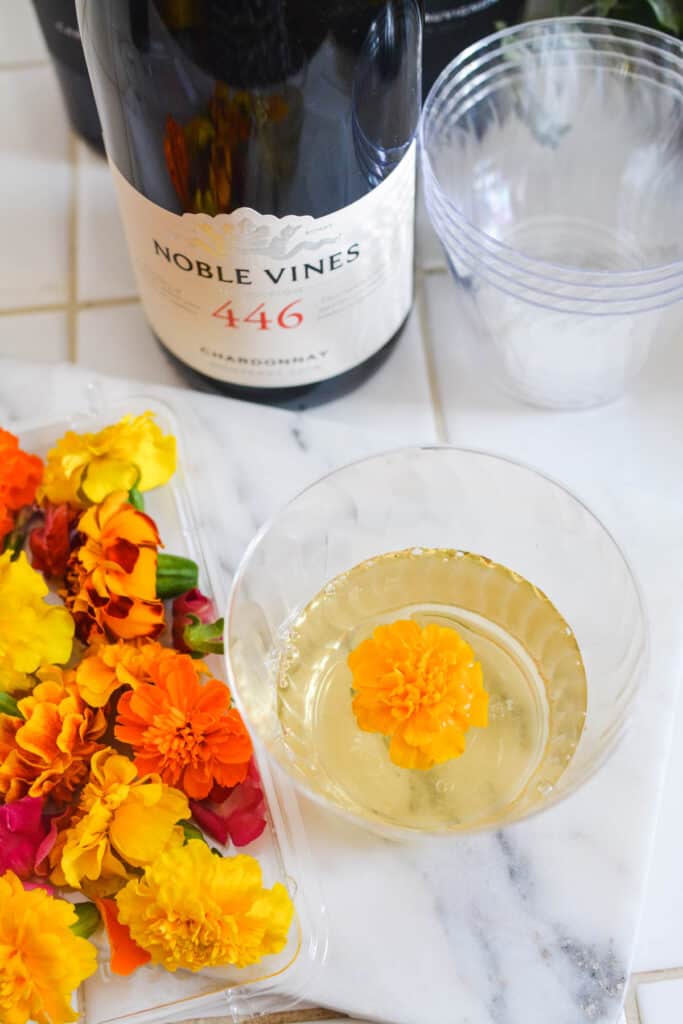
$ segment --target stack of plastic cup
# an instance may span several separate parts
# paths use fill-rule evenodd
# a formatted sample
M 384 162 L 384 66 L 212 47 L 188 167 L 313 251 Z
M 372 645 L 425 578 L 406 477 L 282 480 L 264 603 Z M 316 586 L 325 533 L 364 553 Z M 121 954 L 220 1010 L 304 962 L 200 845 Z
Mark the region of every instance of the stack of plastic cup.
M 558 18 L 524 24 L 492 35 L 459 55 L 438 78 L 427 99 L 421 122 L 422 165 L 427 208 L 456 280 L 472 290 L 479 309 L 492 371 L 518 396 L 537 405 L 577 409 L 617 399 L 643 365 L 656 339 L 680 328 L 683 315 L 683 44 L 659 32 L 601 18 Z

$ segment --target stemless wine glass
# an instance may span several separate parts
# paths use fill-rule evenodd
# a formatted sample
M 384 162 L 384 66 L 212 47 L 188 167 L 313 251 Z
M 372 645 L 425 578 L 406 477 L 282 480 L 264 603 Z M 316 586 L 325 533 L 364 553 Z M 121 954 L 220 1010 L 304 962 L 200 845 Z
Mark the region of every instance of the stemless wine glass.
M 491 376 L 497 376 L 510 392 L 533 404 L 557 408 L 580 408 L 609 402 L 620 396 L 642 367 L 654 342 L 675 328 L 683 300 L 683 246 L 678 228 L 683 201 L 679 184 L 683 162 L 683 43 L 662 33 L 609 19 L 578 17 L 534 21 L 497 32 L 461 54 L 443 71 L 426 100 L 421 121 L 421 146 L 426 205 L 456 279 L 472 290 L 481 318 Z
M 262 528 L 246 552 L 234 582 L 226 620 L 228 670 L 236 700 L 258 745 L 303 791 L 319 803 L 385 835 L 441 834 L 503 825 L 549 807 L 584 783 L 612 752 L 628 726 L 646 654 L 646 628 L 638 589 L 626 559 L 607 530 L 579 500 L 558 484 L 524 466 L 487 454 L 447 447 L 415 447 L 375 456 L 339 469 L 306 489 Z M 548 786 L 536 772 L 512 802 L 495 815 L 465 822 L 416 816 L 412 822 L 398 821 L 346 790 L 329 772 L 324 751 L 305 740 L 315 694 L 300 699 L 282 690 L 281 664 L 286 663 L 294 623 L 334 578 L 387 552 L 408 552 L 418 558 L 425 549 L 444 549 L 443 566 L 419 578 L 420 602 L 457 602 L 465 614 L 497 622 L 543 671 L 551 722 L 543 758 L 552 757 L 554 745 L 561 744 L 583 679 L 587 701 L 579 740 L 563 773 Z M 336 628 L 353 627 L 379 598 L 360 582 L 328 613 L 319 636 L 322 656 Z M 396 575 L 383 599 L 401 605 Z M 374 770 L 370 765 L 360 784 L 374 786 Z M 344 686 L 341 701 L 350 705 L 349 686 Z M 452 584 L 445 574 L 453 565 Z

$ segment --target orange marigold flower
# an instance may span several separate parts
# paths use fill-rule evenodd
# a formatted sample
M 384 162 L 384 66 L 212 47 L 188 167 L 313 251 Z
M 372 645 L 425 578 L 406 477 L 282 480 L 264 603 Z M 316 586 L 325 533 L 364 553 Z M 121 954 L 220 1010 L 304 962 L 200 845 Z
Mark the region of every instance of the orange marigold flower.
M 223 787 L 232 787 L 245 780 L 252 751 L 252 744 L 239 712 L 231 706 L 230 692 L 223 682 L 212 677 L 202 685 L 201 675 L 208 672 L 207 667 L 187 656 L 167 648 L 149 668 L 151 682 L 124 693 L 119 702 L 115 736 L 133 747 L 136 765 L 141 775 L 156 771 L 167 784 L 178 787 L 194 799 L 202 799 L 209 794 L 215 783 Z
M 84 642 L 158 636 L 164 628 L 164 604 L 156 598 L 157 548 L 161 540 L 152 519 L 129 504 L 126 492 L 114 492 L 99 505 L 90 507 L 81 517 L 78 528 L 85 540 L 69 557 L 66 576 L 65 603 L 75 619 L 78 637 Z
M 150 668 L 162 655 L 164 648 L 156 641 L 128 642 L 120 640 L 112 644 L 95 645 L 86 654 L 76 669 L 75 676 L 77 686 L 82 697 L 92 707 L 103 707 L 116 690 L 123 687 L 135 688 L 142 683 L 151 681 Z
M 413 621 L 399 621 L 380 626 L 348 656 L 348 664 L 352 673 L 354 691 L 353 710 L 359 727 L 364 731 L 381 733 L 392 738 L 389 749 L 391 760 L 401 767 L 426 770 L 462 754 L 465 749 L 465 733 L 472 726 L 485 727 L 488 723 L 488 695 L 483 687 L 481 666 L 476 660 L 471 648 L 454 629 L 431 624 L 423 628 Z
M 89 708 L 81 698 L 73 680 L 73 673 L 51 668 L 38 673 L 43 680 L 36 686 L 31 694 L 17 703 L 23 719 L 0 714 L 0 793 L 7 803 L 27 795 L 41 797 L 50 794 L 58 801 L 68 802 L 88 775 L 90 758 L 102 746 L 98 741 L 106 730 L 106 720 L 102 711 Z
M 12 530 L 14 523 L 14 514 L 22 508 L 34 502 L 37 488 L 42 480 L 44 467 L 41 459 L 37 456 L 26 453 L 20 449 L 17 437 L 0 427 L 0 541 Z
M 72 1005 L 72 994 L 84 980 L 94 973 L 97 967 L 96 950 L 93 944 L 75 935 L 71 929 L 78 921 L 72 905 L 64 900 L 54 898 L 40 888 L 27 891 L 12 871 L 0 876 L 0 1020 L 5 1024 L 24 1024 L 29 1020 L 42 1024 L 66 1024 L 78 1019 Z

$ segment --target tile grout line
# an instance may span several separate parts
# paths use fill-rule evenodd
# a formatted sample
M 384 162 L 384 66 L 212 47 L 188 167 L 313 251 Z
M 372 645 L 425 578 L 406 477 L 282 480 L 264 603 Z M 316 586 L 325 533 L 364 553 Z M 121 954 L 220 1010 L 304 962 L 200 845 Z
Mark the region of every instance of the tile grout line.
M 135 294 L 104 299 L 94 299 L 73 302 L 76 312 L 86 311 L 92 309 L 105 309 L 137 304 L 141 301 L 139 295 Z M 64 303 L 49 303 L 31 306 L 12 307 L 0 308 L 0 317 L 59 312 L 68 312 L 71 303 L 68 301 Z
M 435 360 L 426 301 L 425 279 L 422 272 L 418 270 L 418 276 L 416 292 L 416 309 L 426 367 L 431 402 L 435 425 L 437 441 L 444 442 L 448 440 L 448 432 L 437 378 Z
M 47 303 L 42 305 L 32 306 L 10 307 L 0 309 L 0 317 L 7 316 L 16 316 L 30 314 L 61 312 L 67 311 L 67 303 Z
M 48 58 L 42 58 L 24 61 L 6 62 L 0 62 L 0 72 L 13 72 L 25 70 L 30 70 L 49 66 L 50 62 Z
M 78 261 L 77 247 L 78 215 L 79 158 L 77 140 L 72 131 L 69 138 L 69 159 L 71 167 L 72 184 L 68 218 L 68 285 L 66 314 L 67 328 L 68 360 L 76 365 L 78 344 L 77 331 L 77 318 L 78 314 L 77 303 L 77 283 Z

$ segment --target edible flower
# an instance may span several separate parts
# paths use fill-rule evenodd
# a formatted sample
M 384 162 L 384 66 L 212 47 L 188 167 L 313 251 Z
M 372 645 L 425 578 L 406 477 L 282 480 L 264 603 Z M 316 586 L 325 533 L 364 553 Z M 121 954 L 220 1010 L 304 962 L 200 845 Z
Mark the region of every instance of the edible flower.
M 91 757 L 102 745 L 98 742 L 106 730 L 106 720 L 101 710 L 95 710 L 87 706 L 80 696 L 70 674 L 53 668 L 41 671 L 42 682 L 36 685 L 32 694 L 17 702 L 22 718 L 0 714 L 0 793 L 8 803 L 26 796 L 41 797 L 50 794 L 55 800 L 69 802 L 76 791 L 87 777 Z
M 48 854 L 57 832 L 51 832 L 50 826 L 44 815 L 44 800 L 28 796 L 14 802 L 0 806 L 0 874 L 10 870 L 23 880 L 33 877 L 37 866 Z
M 54 505 L 48 502 L 44 510 L 44 524 L 34 528 L 29 535 L 29 544 L 31 552 L 33 568 L 52 578 L 62 578 L 65 573 L 71 546 L 71 530 L 77 516 L 73 509 L 67 504 Z
M 10 551 L 0 555 L 0 691 L 10 692 L 29 689 L 35 681 L 30 676 L 42 666 L 53 663 L 62 664 L 68 661 L 71 653 L 75 622 L 64 608 L 47 603 L 48 588 L 42 576 L 31 568 L 23 551 L 14 561 Z
M 84 642 L 158 636 L 164 628 L 164 605 L 156 597 L 157 548 L 160 542 L 156 526 L 150 517 L 130 506 L 125 492 L 117 492 L 107 497 L 101 504 L 89 508 L 81 517 L 78 528 L 84 539 L 83 543 L 73 551 L 68 561 L 64 594 L 66 606 L 75 617 L 77 635 Z
M 352 674 L 355 694 L 352 707 L 359 727 L 364 731 L 380 733 L 391 738 L 389 752 L 391 760 L 400 767 L 425 770 L 461 755 L 465 749 L 465 734 L 471 726 L 485 727 L 488 723 L 488 695 L 483 687 L 481 666 L 476 660 L 471 648 L 454 629 L 433 624 L 422 627 L 412 620 L 380 626 L 348 656 L 348 664 Z
M 146 869 L 142 878 L 131 880 L 116 896 L 120 921 L 127 926 L 134 941 L 151 954 L 151 961 L 173 972 L 180 968 L 196 971 L 206 967 L 232 964 L 243 967 L 256 963 L 265 955 L 276 953 L 284 948 L 294 912 L 293 904 L 284 886 L 278 882 L 270 889 L 264 889 L 260 865 L 251 857 L 243 854 L 227 858 L 215 857 L 206 844 L 199 840 L 191 840 L 184 846 L 169 850 Z
M 16 513 L 21 509 L 32 504 L 43 475 L 43 463 L 39 457 L 27 453 L 20 449 L 17 437 L 8 431 L 0 428 L 0 543 L 12 530 L 15 523 Z
M 258 770 L 252 757 L 246 779 L 232 790 L 225 790 L 216 785 L 204 801 L 190 801 L 193 818 L 207 834 L 224 846 L 230 839 L 235 847 L 246 846 L 261 835 L 266 826 L 265 807 L 265 799 Z
M 102 897 L 94 899 L 105 927 L 110 949 L 110 968 L 112 973 L 122 976 L 129 976 L 139 967 L 149 962 L 151 955 L 134 942 L 130 934 L 130 929 L 119 921 L 117 904 L 113 898 L 107 897 Z
M 174 647 L 180 652 L 202 655 L 213 653 L 223 654 L 223 620 L 218 618 L 213 600 L 202 593 L 198 588 L 194 587 L 175 599 L 172 606 L 173 622 L 172 634 Z
M 93 755 L 89 780 L 82 793 L 76 811 L 76 821 L 60 836 L 58 860 L 50 879 L 57 885 L 68 885 L 101 895 L 108 895 L 120 888 L 130 875 L 130 868 L 140 868 L 152 863 L 165 849 L 184 842 L 183 828 L 176 823 L 189 816 L 189 804 L 184 794 L 163 784 L 158 776 L 152 775 L 139 778 L 136 769 L 129 759 L 108 747 Z
M 157 641 L 149 640 L 130 642 L 120 640 L 112 644 L 95 644 L 86 653 L 77 667 L 75 673 L 76 684 L 83 699 L 92 707 L 104 707 L 114 692 L 123 687 L 135 688 L 142 683 L 151 681 L 150 669 L 163 653 L 164 649 Z
M 208 674 L 207 666 L 171 649 L 165 650 L 149 668 L 150 682 L 123 693 L 119 701 L 115 732 L 116 739 L 133 747 L 135 763 L 140 773 L 157 772 L 168 785 L 177 786 L 195 800 L 209 796 L 214 784 L 231 788 L 245 779 L 252 754 L 252 744 L 239 712 L 231 706 L 230 692 L 223 682 L 211 677 L 202 684 L 202 676 Z
M 83 981 L 94 973 L 97 965 L 95 947 L 88 941 L 75 935 L 71 928 L 77 924 L 77 916 L 72 905 L 49 895 L 40 887 L 27 891 L 15 873 L 9 871 L 0 877 L 0 1020 L 5 1024 L 26 1024 L 30 1019 L 37 1024 L 67 1024 L 79 1018 L 72 1005 L 72 994 Z
M 148 412 L 136 417 L 125 416 L 118 422 L 96 433 L 67 432 L 48 454 L 43 483 L 38 493 L 40 501 L 47 499 L 56 504 L 67 503 L 78 508 L 101 502 L 114 492 L 136 489 L 143 492 L 163 484 L 173 475 L 176 465 L 176 451 L 175 440 L 171 435 L 164 436 L 155 421 L 152 413 Z

